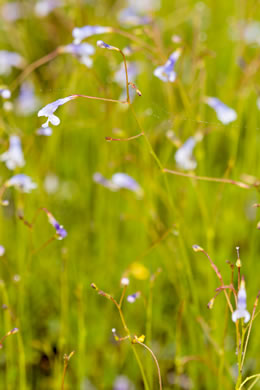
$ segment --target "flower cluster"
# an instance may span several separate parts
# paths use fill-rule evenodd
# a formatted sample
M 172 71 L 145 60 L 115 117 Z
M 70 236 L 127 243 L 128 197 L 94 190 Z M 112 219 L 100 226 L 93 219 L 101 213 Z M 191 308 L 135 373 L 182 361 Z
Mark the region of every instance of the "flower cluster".
M 0 160 L 4 162 L 5 162 L 6 165 L 8 169 L 13 170 L 17 167 L 23 167 L 25 164 L 25 162 L 21 146 L 21 142 L 19 137 L 15 135 L 11 136 L 10 137 L 10 145 L 8 150 L 0 156 Z

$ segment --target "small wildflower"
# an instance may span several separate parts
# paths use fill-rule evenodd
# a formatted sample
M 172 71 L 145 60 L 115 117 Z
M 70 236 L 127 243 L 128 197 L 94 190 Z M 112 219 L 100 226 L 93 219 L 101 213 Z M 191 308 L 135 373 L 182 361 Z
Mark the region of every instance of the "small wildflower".
M 196 252 L 202 252 L 203 250 L 203 248 L 198 245 L 196 245 L 196 244 L 192 246 L 193 250 Z
M 53 194 L 56 193 L 59 188 L 60 184 L 60 181 L 58 176 L 52 173 L 48 173 L 45 178 L 43 183 L 45 191 L 49 194 Z
M 78 44 L 72 43 L 67 45 L 60 48 L 61 52 L 64 53 L 69 53 L 75 56 L 80 62 L 88 67 L 91 67 L 93 63 L 93 59 L 89 57 L 95 53 L 95 48 L 91 45 L 87 43 L 82 43 Z
M 122 277 L 120 282 L 121 286 L 128 286 L 129 284 L 129 279 L 126 277 Z
M 137 342 L 142 343 L 143 343 L 145 339 L 145 335 L 143 335 L 139 336 L 139 337 L 135 335 L 132 341 L 134 343 L 139 343 Z
M 0 256 L 3 256 L 5 252 L 5 248 L 1 245 L 0 246 Z
M 250 319 L 250 315 L 248 311 L 246 309 L 246 296 L 245 283 L 243 279 L 242 279 L 239 291 L 238 290 L 237 303 L 237 310 L 235 310 L 232 314 L 232 321 L 235 322 L 239 319 L 242 318 L 244 318 L 244 323 L 247 323 Z
M 136 12 L 133 8 L 130 7 L 122 9 L 118 15 L 119 24 L 120 23 L 121 25 L 130 26 L 134 26 L 145 25 L 151 23 L 152 20 L 151 17 L 150 17 L 146 15 L 141 15 Z
M 254 21 L 252 22 L 247 24 L 244 30 L 244 37 L 245 41 L 249 44 L 255 44 L 259 46 L 260 46 L 260 24 L 258 21 Z
M 8 2 L 1 7 L 0 13 L 4 20 L 8 22 L 14 22 L 17 20 L 18 20 L 24 16 L 24 13 L 21 5 L 19 2 L 13 1 L 15 2 Z
M 17 274 L 16 273 L 13 277 L 13 281 L 16 283 L 20 282 L 21 278 L 21 276 Z
M 127 189 L 134 192 L 138 193 L 142 192 L 142 190 L 139 184 L 130 176 L 124 173 L 117 173 L 112 176 L 112 182 L 117 188 L 122 189 Z
M 174 70 L 175 64 L 179 57 L 181 53 L 181 49 L 178 49 L 172 53 L 165 65 L 157 67 L 154 71 L 154 75 L 164 82 L 174 82 L 176 78 L 176 73 Z
M 137 292 L 128 296 L 127 297 L 127 301 L 130 303 L 134 303 L 136 300 L 137 299 L 140 297 L 140 292 Z
M 93 175 L 93 178 L 94 182 L 95 182 L 102 185 L 103 186 L 111 190 L 112 191 L 117 191 L 118 189 L 112 182 L 112 181 L 105 178 L 101 173 L 97 172 Z
M 215 110 L 216 113 L 219 120 L 224 124 L 228 124 L 236 120 L 237 119 L 237 115 L 236 111 L 222 103 L 218 98 L 212 97 L 208 97 L 205 99 L 205 103 Z
M 13 110 L 13 103 L 9 101 L 5 101 L 3 104 L 3 109 L 7 112 L 9 112 Z
M 48 217 L 50 224 L 54 227 L 56 231 L 57 239 L 60 240 L 64 239 L 67 235 L 67 231 L 63 228 L 63 226 L 59 224 L 52 214 L 46 209 L 44 209 Z
M 35 96 L 34 89 L 33 85 L 32 84 L 28 82 L 24 82 L 21 86 L 19 95 L 16 102 L 17 106 L 17 109 L 18 113 L 24 116 L 29 115 L 35 112 L 38 108 L 40 104 L 40 103 L 39 99 Z
M 0 75 L 9 75 L 13 66 L 14 67 L 20 68 L 23 66 L 24 60 L 21 55 L 15 52 L 12 52 L 4 50 L 0 50 Z
M 117 70 L 114 75 L 114 81 L 117 82 L 123 89 L 125 86 L 126 80 L 125 73 L 125 69 L 124 62 L 122 62 L 119 66 Z M 129 81 L 135 82 L 135 80 L 139 72 L 139 70 L 136 62 L 129 62 L 131 63 L 127 63 L 127 65 L 128 77 Z
M 73 29 L 72 34 L 74 39 L 74 43 L 77 44 L 81 43 L 82 39 L 83 41 L 84 39 L 94 35 L 103 34 L 107 33 L 112 32 L 113 29 L 110 27 L 94 26 L 89 25 L 79 28 L 77 27 Z
M 0 88 L 0 96 L 4 99 L 9 99 L 11 97 L 11 93 L 9 89 L 5 88 Z
M 193 150 L 196 144 L 196 141 L 194 137 L 189 137 L 185 143 L 179 148 L 175 154 L 175 160 L 178 166 L 183 169 L 186 170 L 192 170 L 196 168 L 197 164 L 197 163 L 193 155 Z
M 60 0 L 38 0 L 35 5 L 34 10 L 36 16 L 40 17 L 44 17 L 46 16 L 52 11 L 56 8 L 61 6 L 62 4 Z
M 12 335 L 18 333 L 19 329 L 18 328 L 14 328 L 8 332 L 7 335 L 7 336 Z
M 8 169 L 13 170 L 17 167 L 23 167 L 25 164 L 23 153 L 22 151 L 20 138 L 18 136 L 12 135 L 14 136 L 10 136 L 10 145 L 8 150 L 0 156 L 0 160 L 4 162 L 5 162 L 6 165 Z
M 137 12 L 141 14 L 142 13 L 146 13 L 154 11 L 160 9 L 161 5 L 161 0 L 141 0 L 143 1 L 137 0 L 128 0 L 128 5 Z
M 135 388 L 133 384 L 126 376 L 122 375 L 121 375 L 117 377 L 116 377 L 115 381 L 113 385 L 113 390 L 134 390 L 134 388 Z
M 7 181 L 6 184 L 7 187 L 12 187 L 12 186 L 21 191 L 27 193 L 31 192 L 31 190 L 35 189 L 37 186 L 31 179 L 30 177 L 24 174 L 17 174 Z
M 75 98 L 75 96 L 69 96 L 50 103 L 41 109 L 38 113 L 38 117 L 44 116 L 48 118 L 46 122 L 41 126 L 44 128 L 45 128 L 49 126 L 49 122 L 55 126 L 59 125 L 60 124 L 60 120 L 57 116 L 53 114 L 57 109 L 60 105 L 62 105 Z
M 97 42 L 97 46 L 101 48 L 104 48 L 110 50 L 118 51 L 120 50 L 116 47 L 110 45 L 101 40 L 98 40 Z
M 43 127 L 39 128 L 37 131 L 36 129 L 36 134 L 40 136 L 51 136 L 52 134 L 52 129 L 49 127 Z
M 258 97 L 257 100 L 257 107 L 260 111 L 260 97 Z

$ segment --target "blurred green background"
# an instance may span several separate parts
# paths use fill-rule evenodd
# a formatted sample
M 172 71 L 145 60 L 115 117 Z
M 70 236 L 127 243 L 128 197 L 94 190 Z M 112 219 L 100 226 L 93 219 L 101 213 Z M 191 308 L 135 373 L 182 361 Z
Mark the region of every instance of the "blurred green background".
M 4 193 L 10 204 L 1 209 L 0 239 L 6 253 L 0 258 L 1 285 L 1 304 L 0 319 L 2 336 L 16 326 L 20 332 L 5 339 L 0 354 L 0 389 L 59 389 L 61 385 L 64 354 L 75 350 L 75 355 L 70 360 L 64 388 L 85 390 L 102 389 L 143 389 L 142 378 L 129 342 L 115 343 L 110 329 L 116 328 L 120 336 L 125 335 L 115 306 L 90 288 L 92 282 L 119 300 L 121 292 L 120 279 L 133 263 L 140 263 L 150 272 L 131 275 L 127 295 L 141 291 L 141 297 L 133 304 L 124 301 L 123 309 L 131 334 L 146 335 L 146 343 L 157 356 L 161 369 L 164 389 L 233 389 L 236 375 L 235 326 L 227 310 L 224 295 L 218 297 L 212 310 L 206 308 L 219 283 L 205 255 L 191 251 L 193 243 L 201 246 L 211 255 L 228 285 L 231 272 L 225 260 L 236 261 L 236 246 L 240 246 L 240 253 L 247 286 L 248 308 L 251 312 L 260 283 L 258 211 L 251 206 L 259 201 L 257 185 L 247 190 L 230 184 L 198 181 L 161 172 L 143 136 L 128 142 L 106 142 L 105 137 L 129 137 L 141 132 L 129 108 L 123 105 L 86 99 L 77 99 L 57 109 L 62 124 L 54 128 L 52 137 L 37 136 L 35 132 L 44 121 L 36 116 L 38 109 L 60 98 L 74 94 L 81 94 L 118 99 L 124 89 L 115 80 L 114 75 L 123 60 L 119 53 L 96 48 L 91 69 L 69 54 L 60 55 L 36 69 L 25 79 L 34 85 L 39 104 L 30 114 L 17 110 L 18 87 L 12 93 L 12 110 L 2 98 L 0 124 L 2 154 L 8 149 L 9 135 L 16 134 L 20 136 L 27 165 L 12 172 L 2 162 L 0 175 L 2 184 L 15 173 L 27 173 L 39 186 L 28 195 L 11 188 Z M 72 43 L 72 28 L 87 25 L 112 26 L 119 32 L 88 37 L 85 41 L 95 46 L 98 38 L 121 49 L 129 47 L 128 63 L 136 62 L 140 71 L 135 81 L 143 96 L 133 98 L 133 108 L 149 140 L 163 167 L 176 170 L 175 154 L 177 147 L 199 132 L 204 136 L 194 149 L 197 166 L 193 174 L 256 183 L 259 176 L 260 114 L 256 101 L 260 92 L 259 58 L 260 26 L 255 39 L 248 39 L 245 29 L 260 18 L 259 0 L 180 1 L 132 1 L 132 6 L 141 16 L 150 16 L 150 23 L 130 26 L 120 21 L 119 13 L 130 5 L 124 0 L 64 1 L 45 15 L 37 15 L 34 2 L 27 0 L 18 2 L 0 1 L 0 50 L 17 51 L 24 59 L 23 68 L 61 46 Z M 94 172 L 101 172 L 107 179 L 117 172 L 123 172 L 133 177 L 142 187 L 144 196 L 140 199 L 130 190 L 111 191 L 93 181 Z M 67 230 L 68 236 L 62 241 L 54 241 L 34 254 L 31 247 L 39 248 L 55 233 L 44 213 L 40 213 L 31 231 L 18 217 L 19 212 L 30 223 L 40 207 L 46 207 Z M 257 317 L 253 327 L 243 377 L 259 372 L 260 330 Z M 164 64 L 171 53 L 180 46 L 183 50 L 176 66 L 177 80 L 173 83 L 165 83 L 153 75 L 154 68 Z M 204 96 L 215 96 L 238 112 L 237 121 L 224 126 L 217 118 L 215 112 L 204 103 Z M 137 345 L 136 349 L 143 363 L 151 389 L 158 389 L 156 366 L 147 352 Z M 0 84 L 11 86 L 22 70 L 14 68 L 8 75 L 0 75 Z M 18 17 L 8 19 L 6 6 L 14 4 L 19 8 Z M 159 269 L 160 273 L 151 288 L 150 277 Z M 114 384 L 120 380 L 125 382 L 125 387 Z

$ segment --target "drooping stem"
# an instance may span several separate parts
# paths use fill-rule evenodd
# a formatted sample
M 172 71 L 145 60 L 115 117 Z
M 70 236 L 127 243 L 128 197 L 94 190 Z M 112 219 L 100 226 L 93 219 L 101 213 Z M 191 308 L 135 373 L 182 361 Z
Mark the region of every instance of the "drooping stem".
M 215 182 L 223 183 L 228 184 L 232 184 L 237 186 L 241 188 L 249 189 L 252 187 L 251 186 L 245 183 L 238 181 L 233 180 L 231 179 L 219 178 L 203 176 L 198 176 L 193 174 L 185 173 L 165 168 L 162 170 L 167 173 L 184 177 L 187 177 L 192 179 L 199 180 Z
M 149 351 L 153 358 L 156 364 L 158 373 L 159 386 L 160 390 L 162 390 L 162 382 L 160 369 L 158 361 L 155 355 L 151 349 L 145 344 L 137 340 L 136 339 L 136 343 L 141 345 Z
M 10 87 L 10 90 L 13 92 L 29 75 L 35 70 L 39 67 L 47 63 L 56 57 L 60 54 L 60 50 L 59 47 L 53 51 L 39 59 L 27 66 L 13 82 Z

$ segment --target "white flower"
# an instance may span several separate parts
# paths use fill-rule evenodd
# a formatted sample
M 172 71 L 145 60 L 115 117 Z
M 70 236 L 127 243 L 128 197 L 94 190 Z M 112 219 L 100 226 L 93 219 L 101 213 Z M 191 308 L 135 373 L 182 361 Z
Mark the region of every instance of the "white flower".
M 237 298 L 237 310 L 235 310 L 232 314 L 232 321 L 235 322 L 239 319 L 242 318 L 244 318 L 244 323 L 247 323 L 250 319 L 250 315 L 248 311 L 246 309 L 246 295 L 245 284 L 243 280 L 242 279 L 241 284 Z
M 19 95 L 16 102 L 17 103 L 17 107 L 18 113 L 25 116 L 31 114 L 37 110 L 40 104 L 39 99 L 35 96 L 34 92 L 34 88 L 32 84 L 28 82 L 24 82 L 21 87 Z
M 5 88 L 0 88 L 0 96 L 4 99 L 9 99 L 11 97 L 11 93 L 9 89 Z
M 44 17 L 46 16 L 54 9 L 61 6 L 62 4 L 60 0 L 38 0 L 35 5 L 34 10 L 36 16 L 40 17 Z
M 125 87 L 126 83 L 125 69 L 124 62 L 122 62 L 119 66 L 117 70 L 114 75 L 114 81 L 116 82 L 123 88 Z M 137 64 L 138 63 L 132 62 L 128 63 L 127 62 L 128 80 L 134 83 L 139 71 Z
M 32 181 L 30 177 L 24 174 L 17 174 L 7 181 L 6 184 L 7 187 L 12 187 L 12 186 L 21 191 L 27 193 L 32 192 L 30 191 L 36 188 L 37 188 L 37 184 Z
M 5 51 L 7 50 L 1 50 L 0 53 L 0 75 L 9 75 L 10 71 L 11 73 L 11 68 L 14 67 L 21 68 L 23 65 L 24 61 L 23 57 L 19 54 L 15 52 Z
M 236 111 L 231 108 L 227 106 L 217 98 L 213 97 L 207 97 L 204 102 L 214 109 L 216 113 L 219 120 L 224 124 L 228 124 L 236 120 L 237 119 L 237 115 Z
M 44 128 L 45 128 L 49 126 L 49 122 L 55 126 L 59 125 L 60 124 L 60 120 L 57 116 L 53 114 L 57 109 L 60 105 L 62 105 L 71 100 L 75 98 L 75 96 L 69 96 L 50 103 L 41 109 L 38 113 L 38 117 L 44 116 L 48 118 L 46 122 L 41 126 Z
M 244 30 L 244 37 L 245 41 L 249 44 L 257 44 L 259 47 L 260 43 L 260 23 L 256 21 L 254 21 L 248 24 L 247 24 Z
M 137 299 L 140 297 L 140 292 L 137 292 L 128 296 L 127 297 L 127 301 L 130 303 L 134 303 L 136 300 Z
M 119 189 L 127 189 L 136 193 L 140 195 L 141 196 L 143 195 L 143 191 L 139 184 L 130 176 L 124 173 L 117 173 L 113 175 L 111 179 L 112 183 Z
M 129 284 L 129 279 L 126 277 L 122 277 L 120 282 L 121 286 L 128 286 Z
M 7 151 L 0 156 L 0 160 L 5 162 L 6 165 L 8 169 L 13 170 L 17 167 L 23 167 L 25 164 L 23 153 L 22 151 L 20 138 L 18 136 L 12 135 L 14 136 L 10 136 L 10 145 L 8 151 Z
M 136 26 L 148 24 L 153 20 L 148 16 L 146 15 L 142 15 L 138 14 L 135 10 L 129 7 L 130 8 L 125 8 L 122 10 L 120 12 L 118 16 L 119 23 L 123 25 L 130 26 Z
M 73 29 L 72 34 L 74 39 L 74 43 L 77 44 L 78 44 L 83 40 L 88 37 L 95 35 L 107 33 L 111 32 L 113 30 L 111 27 L 95 26 L 88 25 L 80 28 L 77 27 Z
M 164 82 L 174 82 L 176 78 L 176 73 L 174 69 L 175 64 L 179 57 L 181 53 L 181 49 L 177 49 L 177 50 L 173 52 L 165 64 L 165 65 L 157 67 L 154 71 L 154 75 Z
M 103 48 L 110 50 L 120 51 L 119 50 L 118 48 L 108 44 L 101 40 L 98 40 L 96 44 L 97 44 L 98 47 Z
M 79 44 L 72 43 L 67 45 L 60 48 L 62 53 L 69 53 L 73 55 L 79 59 L 79 61 L 88 67 L 92 67 L 93 60 L 89 57 L 95 53 L 95 48 L 91 45 L 87 43 L 83 43 Z
M 260 97 L 258 97 L 257 100 L 257 107 L 260 111 Z
M 3 256 L 5 252 L 5 248 L 1 245 L 0 246 L 0 256 Z
M 196 144 L 196 141 L 194 137 L 189 137 L 183 145 L 179 148 L 175 154 L 175 160 L 178 166 L 183 169 L 186 170 L 192 170 L 196 168 L 197 164 L 197 163 L 193 155 L 193 150 Z
M 52 134 L 52 129 L 49 127 L 43 127 L 39 128 L 37 131 L 36 129 L 36 134 L 42 136 L 51 136 Z
M 140 13 L 146 13 L 159 9 L 161 5 L 161 1 L 159 0 L 128 0 L 128 2 L 129 6 L 137 12 Z
M 15 1 L 13 2 L 8 2 L 2 6 L 0 13 L 4 20 L 8 22 L 13 22 L 23 17 L 24 16 L 24 12 L 22 7 L 20 3 Z

